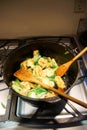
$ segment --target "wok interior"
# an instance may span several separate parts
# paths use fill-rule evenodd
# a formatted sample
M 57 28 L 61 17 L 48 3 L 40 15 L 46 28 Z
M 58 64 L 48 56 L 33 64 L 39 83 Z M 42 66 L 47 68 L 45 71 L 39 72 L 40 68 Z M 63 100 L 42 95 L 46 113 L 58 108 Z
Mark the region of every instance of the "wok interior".
M 48 56 L 52 58 L 56 58 L 54 59 L 56 60 L 58 64 L 62 64 L 68 61 L 73 58 L 73 54 L 66 48 L 61 45 L 53 43 L 47 42 L 49 43 L 43 43 L 43 45 L 40 41 L 40 43 L 34 43 L 26 44 L 18 48 L 17 48 L 9 54 L 4 65 L 4 77 L 5 81 L 9 87 L 10 82 L 14 79 L 13 74 L 16 71 L 20 68 L 20 63 L 26 59 L 26 58 L 34 56 L 33 55 L 33 51 L 35 50 L 39 50 L 40 54 L 43 56 Z M 73 63 L 67 73 L 64 77 L 65 82 L 67 87 L 67 90 L 71 87 L 75 80 L 77 76 L 78 72 L 78 66 L 76 61 L 75 63 Z M 68 51 L 67 55 L 66 52 L 66 51 Z

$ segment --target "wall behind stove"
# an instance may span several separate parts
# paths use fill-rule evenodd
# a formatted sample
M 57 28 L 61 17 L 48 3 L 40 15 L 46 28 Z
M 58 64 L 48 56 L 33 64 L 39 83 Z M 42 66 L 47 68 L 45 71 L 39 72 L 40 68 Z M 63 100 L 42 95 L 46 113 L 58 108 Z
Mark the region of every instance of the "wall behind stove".
M 85 18 L 87 15 L 87 1 L 86 4 L 86 8 L 84 12 L 85 13 L 75 13 L 74 10 L 74 0 L 0 0 L 0 38 L 12 38 L 26 36 L 51 35 L 76 34 L 77 29 L 80 17 L 81 18 Z

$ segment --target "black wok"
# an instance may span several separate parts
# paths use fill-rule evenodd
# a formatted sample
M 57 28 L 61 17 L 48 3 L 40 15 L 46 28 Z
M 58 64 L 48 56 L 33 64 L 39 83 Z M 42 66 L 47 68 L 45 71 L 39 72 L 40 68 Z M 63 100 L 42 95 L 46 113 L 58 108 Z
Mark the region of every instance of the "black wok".
M 12 87 L 10 85 L 11 81 L 15 78 L 13 75 L 13 73 L 19 69 L 20 65 L 20 63 L 28 57 L 32 57 L 33 55 L 33 51 L 37 49 L 39 50 L 41 55 L 46 56 L 54 57 L 59 65 L 60 64 L 61 64 L 66 62 L 73 58 L 74 56 L 68 47 L 61 45 L 63 44 L 59 45 L 59 43 L 55 43 L 54 41 L 54 43 L 50 41 L 36 42 L 32 41 L 34 42 L 29 42 L 19 47 L 14 50 L 8 55 L 4 64 L 3 70 L 4 74 L 4 79 L 5 81 L 8 86 L 8 87 Z M 46 107 L 49 104 L 54 104 L 62 101 L 62 99 L 58 96 L 50 98 L 44 99 L 36 99 L 23 96 L 16 92 L 11 88 L 14 93 L 18 96 L 34 105 L 39 106 L 44 106 L 44 103 Z M 65 81 L 67 88 L 66 92 L 68 92 L 72 86 L 75 82 L 77 78 L 78 72 L 78 63 L 76 62 L 72 64 L 72 65 L 65 76 Z M 69 53 L 66 53 L 67 52 Z

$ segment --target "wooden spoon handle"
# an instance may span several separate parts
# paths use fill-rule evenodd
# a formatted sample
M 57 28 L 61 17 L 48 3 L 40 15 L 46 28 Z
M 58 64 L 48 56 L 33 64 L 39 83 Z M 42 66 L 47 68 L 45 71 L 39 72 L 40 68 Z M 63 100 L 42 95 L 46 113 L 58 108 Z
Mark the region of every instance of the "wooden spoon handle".
M 36 83 L 40 85 L 44 88 L 48 89 L 56 93 L 61 96 L 74 102 L 86 108 L 87 108 L 87 104 L 71 96 L 70 96 L 62 91 L 63 90 L 52 88 L 54 87 L 50 87 L 44 84 L 38 80 L 32 77 L 33 78 L 29 78 L 29 81 L 32 82 Z
M 65 93 L 60 90 L 56 90 L 55 88 L 55 91 L 53 87 L 52 90 L 53 91 L 59 94 L 60 96 L 65 97 L 65 98 L 70 100 L 80 105 L 81 106 L 85 107 L 86 109 L 87 107 L 87 103 L 82 102 L 82 101 L 75 98 Z
M 15 74 L 14 72 L 14 76 L 15 76 L 21 80 L 26 81 L 33 82 L 37 84 L 38 84 L 44 88 L 45 88 L 54 92 L 61 96 L 74 102 L 86 108 L 87 108 L 87 104 L 71 96 L 70 96 L 62 91 L 63 90 L 53 88 L 53 87 L 48 86 L 40 81 L 40 80 L 37 79 L 33 76 L 32 75 L 30 72 L 23 69 L 18 70 Z
M 87 47 L 86 47 L 72 59 L 73 62 L 79 58 L 81 56 L 87 51 Z

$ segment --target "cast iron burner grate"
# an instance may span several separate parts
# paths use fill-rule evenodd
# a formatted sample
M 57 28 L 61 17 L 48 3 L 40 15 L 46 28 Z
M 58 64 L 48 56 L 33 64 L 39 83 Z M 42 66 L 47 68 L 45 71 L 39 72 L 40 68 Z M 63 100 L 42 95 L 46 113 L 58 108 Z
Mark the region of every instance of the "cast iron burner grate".
M 18 97 L 10 90 L 9 89 L 8 96 L 8 101 L 7 99 L 5 114 L 0 116 L 0 127 L 5 127 L 13 125 L 13 122 L 15 126 L 15 124 L 22 125 L 26 127 L 39 128 L 53 128 L 53 129 L 66 127 L 73 126 L 81 125 L 82 123 L 82 121 L 86 120 L 87 116 L 87 111 L 86 109 L 81 107 L 76 104 L 72 104 L 74 103 L 69 101 L 64 100 L 62 101 L 62 105 L 65 107 L 62 109 L 55 104 L 54 106 L 50 106 L 50 109 L 44 108 L 39 108 L 35 107 L 28 103 L 24 101 L 19 97 Z M 1 81 L 3 92 L 5 92 L 8 88 L 5 86 L 4 88 L 3 73 L 3 64 L 5 60 L 5 59 L 9 53 L 10 52 L 14 49 L 22 45 L 27 44 L 31 42 L 33 43 L 34 42 L 39 43 L 37 42 L 42 42 L 42 44 L 45 42 L 49 42 L 61 44 L 68 47 L 70 51 L 74 53 L 75 56 L 80 50 L 81 49 L 79 44 L 77 42 L 75 37 L 71 36 L 52 36 L 46 37 L 48 36 L 44 36 L 42 37 L 23 38 L 15 39 L 1 39 L 0 42 L 2 44 L 0 47 L 0 71 Z M 87 89 L 86 87 L 87 85 L 86 68 L 82 58 L 81 57 L 78 61 L 80 70 L 78 79 L 75 85 L 78 85 L 75 87 L 74 85 L 70 93 L 70 95 L 72 95 L 74 91 L 75 94 L 76 88 L 79 93 L 79 94 L 76 93 L 76 95 L 78 95 L 80 94 L 80 90 L 81 91 L 84 101 L 87 102 L 86 93 L 87 95 Z M 60 105 L 61 107 L 61 103 L 60 101 Z

